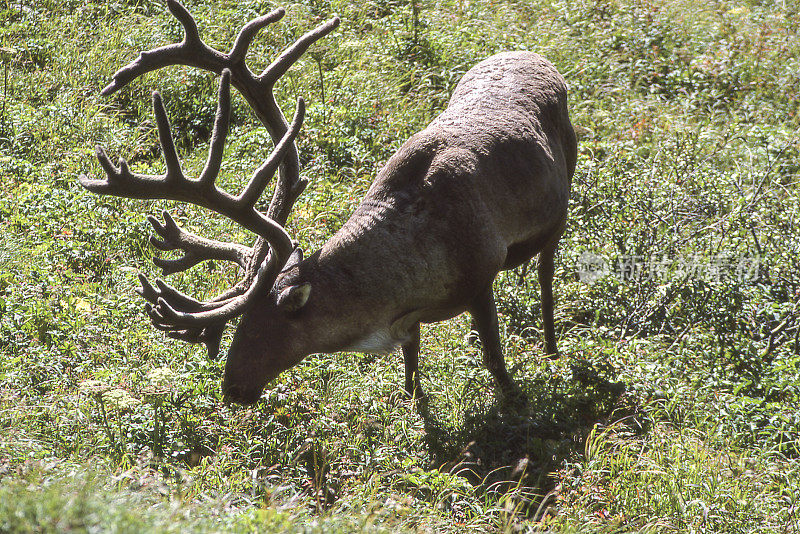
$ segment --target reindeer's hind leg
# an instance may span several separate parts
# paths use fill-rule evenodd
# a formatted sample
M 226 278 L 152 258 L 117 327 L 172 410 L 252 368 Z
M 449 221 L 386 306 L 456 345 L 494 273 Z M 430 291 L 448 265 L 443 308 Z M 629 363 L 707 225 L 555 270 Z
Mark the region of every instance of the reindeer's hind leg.
M 558 351 L 555 332 L 554 321 L 554 302 L 552 285 L 554 273 L 554 258 L 557 247 L 558 239 L 553 244 L 546 247 L 540 252 L 538 263 L 538 277 L 541 290 L 541 304 L 543 325 L 545 341 L 545 350 L 547 355 L 554 358 L 558 358 Z

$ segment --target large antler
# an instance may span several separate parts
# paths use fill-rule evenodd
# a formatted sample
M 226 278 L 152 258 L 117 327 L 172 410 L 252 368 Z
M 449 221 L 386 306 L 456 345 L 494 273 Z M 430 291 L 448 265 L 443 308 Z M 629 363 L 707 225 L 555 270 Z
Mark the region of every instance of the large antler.
M 97 157 L 106 174 L 106 179 L 78 178 L 82 186 L 95 193 L 142 199 L 168 199 L 188 202 L 213 210 L 230 218 L 258 236 L 252 248 L 206 239 L 181 229 L 165 210 L 163 224 L 152 216 L 147 218 L 160 238 L 151 235 L 151 243 L 161 251 L 181 250 L 184 256 L 172 260 L 155 258 L 154 262 L 167 274 L 183 271 L 204 260 L 213 259 L 233 261 L 245 269 L 244 278 L 233 287 L 209 301 L 199 301 L 178 291 L 158 278 L 154 287 L 142 275 L 140 294 L 148 301 L 147 312 L 156 327 L 179 339 L 206 344 L 211 357 L 216 357 L 225 323 L 246 310 L 254 298 L 270 288 L 291 254 L 293 245 L 283 227 L 294 203 L 307 184 L 299 175 L 299 159 L 294 141 L 303 122 L 305 106 L 302 99 L 298 99 L 295 115 L 290 126 L 274 99 L 273 89 L 276 82 L 313 43 L 337 27 L 340 21 L 337 16 L 304 35 L 289 47 L 258 76 L 246 66 L 245 57 L 250 44 L 261 28 L 282 18 L 286 11 L 277 9 L 246 24 L 240 31 L 230 52 L 226 54 L 209 47 L 200 38 L 195 20 L 178 0 L 167 0 L 168 8 L 184 27 L 185 36 L 182 42 L 142 52 L 135 60 L 115 73 L 112 82 L 102 90 L 102 94 L 109 95 L 145 73 L 171 65 L 189 65 L 220 74 L 219 102 L 207 162 L 198 179 L 188 179 L 182 172 L 162 99 L 156 91 L 153 95 L 153 106 L 166 168 L 163 175 L 148 175 L 131 172 L 124 158 L 115 166 L 102 149 L 97 147 Z M 230 119 L 230 84 L 240 91 L 269 132 L 275 146 L 268 158 L 254 173 L 240 195 L 233 196 L 217 187 L 215 181 L 219 172 Z M 276 171 L 281 171 L 266 215 L 254 206 Z

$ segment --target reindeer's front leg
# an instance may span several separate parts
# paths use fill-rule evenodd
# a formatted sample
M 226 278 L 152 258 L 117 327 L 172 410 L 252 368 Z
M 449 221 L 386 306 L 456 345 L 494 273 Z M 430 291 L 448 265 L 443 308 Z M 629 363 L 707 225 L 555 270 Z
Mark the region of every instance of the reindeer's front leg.
M 424 396 L 424 392 L 421 386 L 421 382 L 418 369 L 418 363 L 420 347 L 420 326 L 418 322 L 412 329 L 412 336 L 410 340 L 402 345 L 402 349 L 404 361 L 405 377 L 405 391 L 414 399 L 422 399 Z
M 496 384 L 506 399 L 525 399 L 518 387 L 509 376 L 505 366 L 499 334 L 499 327 L 496 309 L 491 284 L 487 289 L 480 293 L 473 303 L 469 310 L 471 314 L 482 345 L 484 364 L 493 376 Z

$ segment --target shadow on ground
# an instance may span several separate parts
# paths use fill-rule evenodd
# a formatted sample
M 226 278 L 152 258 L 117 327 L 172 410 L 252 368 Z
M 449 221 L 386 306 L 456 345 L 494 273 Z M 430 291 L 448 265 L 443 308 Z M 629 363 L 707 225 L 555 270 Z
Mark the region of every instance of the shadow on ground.
M 462 428 L 447 428 L 425 404 L 419 404 L 419 411 L 425 423 L 427 444 L 432 456 L 432 468 L 461 475 L 486 496 L 498 501 L 507 497 L 508 503 L 530 518 L 543 514 L 558 482 L 551 475 L 565 459 L 574 454 L 582 454 L 586 436 L 595 424 L 631 415 L 630 422 L 639 431 L 644 431 L 643 418 L 637 416 L 637 410 L 620 403 L 626 385 L 608 380 L 611 369 L 594 366 L 587 361 L 572 365 L 572 376 L 568 378 L 551 377 L 520 382 L 528 400 L 523 405 L 505 405 L 501 401 L 489 406 L 474 406 L 466 412 Z

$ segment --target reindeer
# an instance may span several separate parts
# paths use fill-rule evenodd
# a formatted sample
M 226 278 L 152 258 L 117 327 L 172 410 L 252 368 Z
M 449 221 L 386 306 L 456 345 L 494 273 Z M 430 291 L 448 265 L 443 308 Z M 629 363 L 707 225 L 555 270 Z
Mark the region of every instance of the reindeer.
M 342 351 L 387 352 L 401 345 L 405 368 L 405 390 L 415 399 L 423 396 L 418 367 L 421 323 L 439 322 L 469 310 L 482 345 L 484 362 L 503 396 L 520 394 L 505 368 L 492 285 L 497 273 L 523 264 L 537 254 L 546 353 L 556 355 L 552 285 L 556 247 L 565 227 L 570 186 L 576 162 L 576 138 L 568 116 L 565 81 L 551 63 L 533 52 L 512 52 L 493 55 L 465 73 L 445 110 L 387 161 L 353 215 L 322 248 L 306 258 L 284 229 L 291 207 L 308 183 L 300 177 L 296 138 L 304 118 L 304 100 L 298 99 L 293 119 L 289 124 L 274 99 L 273 85 L 312 44 L 339 26 L 337 16 L 299 38 L 260 74 L 253 74 L 244 60 L 249 46 L 260 29 L 282 18 L 283 8 L 251 21 L 241 29 L 229 54 L 213 49 L 201 40 L 193 16 L 176 0 L 167 0 L 168 8 L 185 29 L 182 42 L 146 51 L 116 73 L 101 93 L 107 96 L 145 73 L 171 65 L 188 65 L 220 74 L 218 105 L 207 162 L 198 179 L 187 178 L 182 172 L 161 95 L 153 93 L 153 106 L 166 169 L 162 176 L 133 173 L 123 158 L 115 166 L 100 146 L 95 153 L 106 175 L 104 179 L 79 178 L 80 184 L 91 192 L 140 199 L 171 199 L 195 204 L 222 214 L 258 236 L 252 247 L 208 239 L 181 229 L 165 210 L 162 221 L 147 217 L 157 235 L 149 239 L 161 251 L 182 251 L 177 259 L 153 258 L 165 275 L 186 270 L 205 260 L 226 260 L 238 264 L 245 273 L 236 285 L 209 301 L 198 301 L 158 279 L 154 286 L 141 274 L 139 293 L 147 300 L 146 311 L 155 327 L 180 340 L 205 344 L 211 358 L 217 356 L 226 322 L 241 315 L 228 353 L 222 385 L 226 400 L 252 405 L 270 381 L 311 354 Z M 231 84 L 239 90 L 270 134 L 275 148 L 236 197 L 215 186 L 229 125 Z M 255 206 L 277 170 L 278 179 L 266 213 Z

